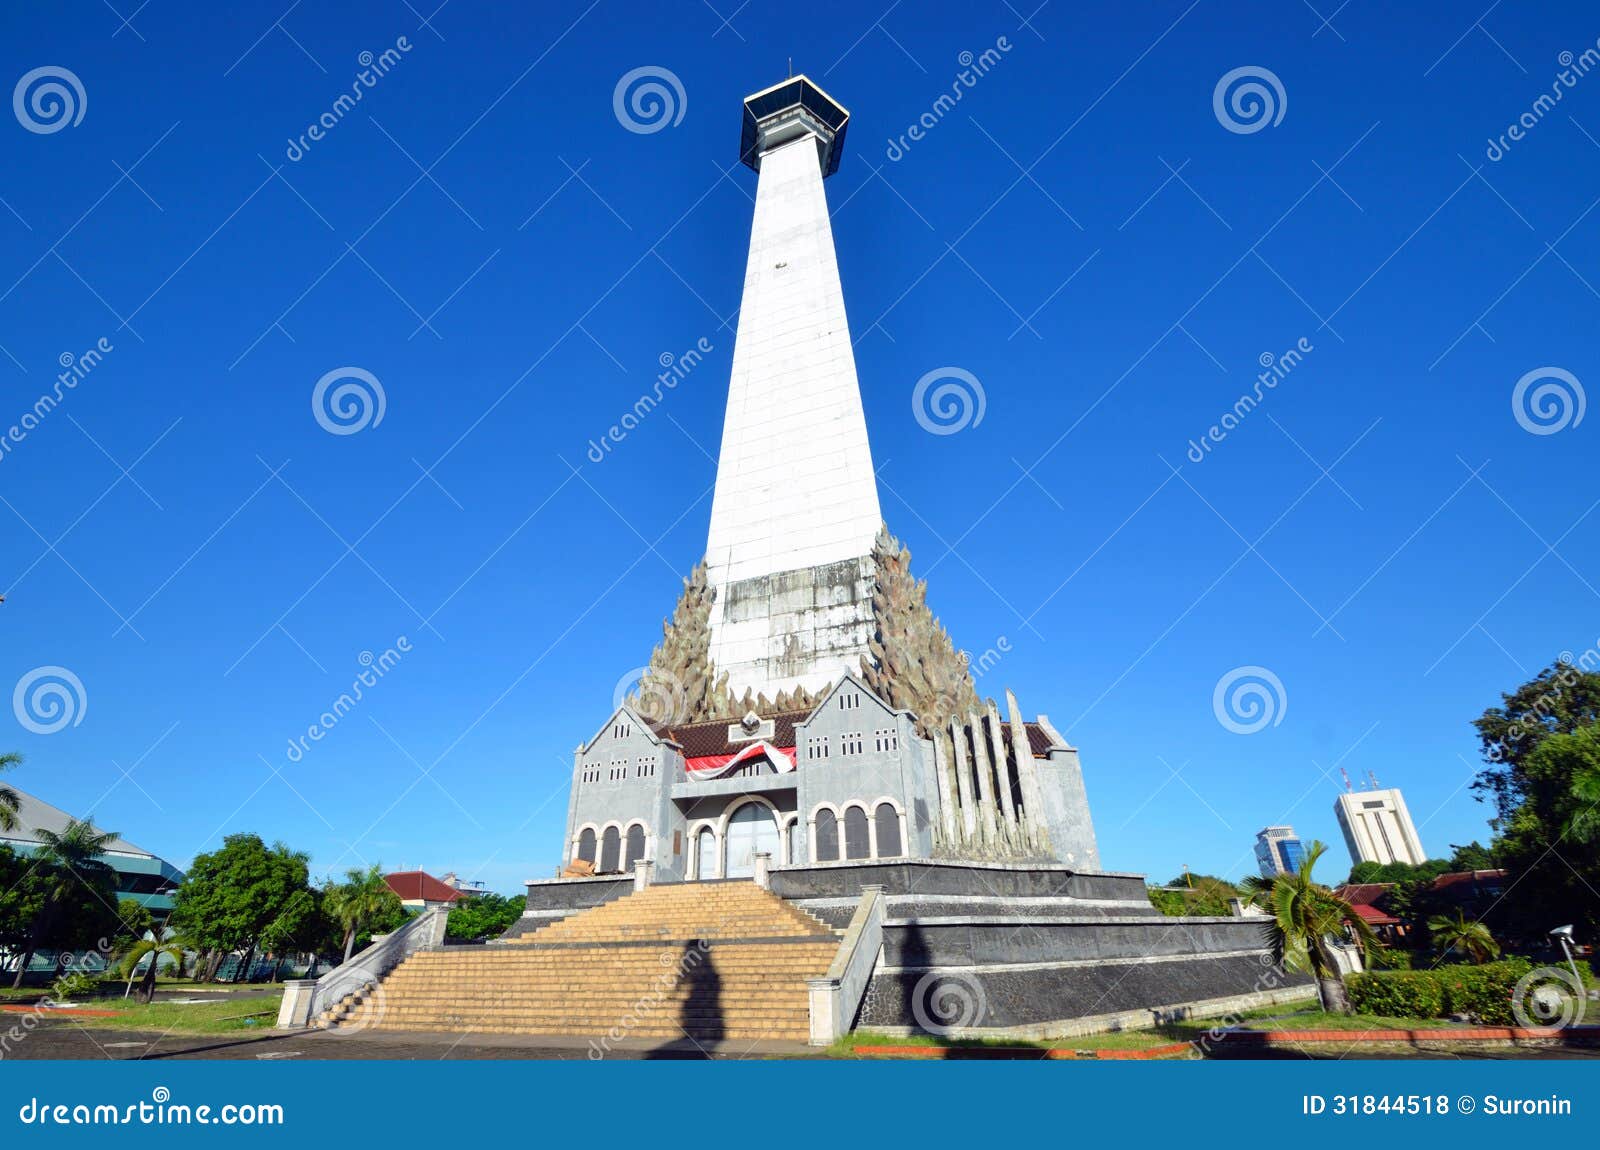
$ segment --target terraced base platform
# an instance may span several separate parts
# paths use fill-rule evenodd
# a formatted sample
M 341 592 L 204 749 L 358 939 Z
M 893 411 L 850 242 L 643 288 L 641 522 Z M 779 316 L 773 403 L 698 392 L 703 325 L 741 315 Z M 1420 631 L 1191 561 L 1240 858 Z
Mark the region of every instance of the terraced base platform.
M 372 988 L 348 998 L 322 1015 L 319 1025 L 394 1030 L 597 1036 L 621 1032 L 632 1038 L 694 1039 L 807 1040 L 809 1029 L 807 981 L 825 974 L 838 948 L 838 932 L 748 881 L 658 885 L 582 912 L 511 941 L 490 946 L 442 948 L 415 953 Z

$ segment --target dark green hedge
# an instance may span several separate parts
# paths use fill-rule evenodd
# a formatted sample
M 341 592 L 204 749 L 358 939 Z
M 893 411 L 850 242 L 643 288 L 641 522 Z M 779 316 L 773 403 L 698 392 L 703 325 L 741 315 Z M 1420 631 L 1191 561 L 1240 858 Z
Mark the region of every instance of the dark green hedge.
M 1404 971 L 1356 974 L 1346 981 L 1352 1009 L 1358 1013 L 1383 1017 L 1418 1018 L 1434 1018 L 1446 1014 L 1444 988 L 1431 972 Z
M 1465 1013 L 1485 1025 L 1515 1025 L 1510 999 L 1516 982 L 1532 967 L 1527 959 L 1515 958 L 1481 965 L 1456 964 L 1423 971 L 1377 972 L 1353 975 L 1346 981 L 1352 1008 L 1358 1013 L 1387 1017 L 1433 1018 Z

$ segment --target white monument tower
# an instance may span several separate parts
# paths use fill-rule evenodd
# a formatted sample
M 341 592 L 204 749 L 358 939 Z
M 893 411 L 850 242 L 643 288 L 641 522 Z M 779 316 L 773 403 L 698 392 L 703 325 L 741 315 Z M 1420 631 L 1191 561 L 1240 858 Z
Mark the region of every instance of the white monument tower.
M 737 697 L 749 688 L 770 698 L 798 684 L 817 690 L 859 668 L 871 631 L 872 546 L 881 515 L 823 182 L 837 167 L 850 114 L 807 78 L 801 75 L 750 96 L 744 102 L 741 153 L 759 178 L 706 556 L 708 580 L 716 595 L 711 622 L 711 658 Z

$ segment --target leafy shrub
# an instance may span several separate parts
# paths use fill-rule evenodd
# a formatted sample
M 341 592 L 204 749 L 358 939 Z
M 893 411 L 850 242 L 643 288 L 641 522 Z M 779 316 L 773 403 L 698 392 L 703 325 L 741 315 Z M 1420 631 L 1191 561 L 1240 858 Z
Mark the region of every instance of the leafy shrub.
M 1526 958 L 1513 958 L 1507 960 L 1479 965 L 1461 964 L 1441 967 L 1431 973 L 1445 988 L 1445 1013 L 1470 1015 L 1482 1025 L 1516 1025 L 1512 1007 L 1512 995 L 1516 982 L 1531 969 L 1531 964 Z
M 1388 970 L 1412 970 L 1416 952 L 1393 946 L 1370 948 L 1366 957 L 1370 969 L 1375 971 Z
M 1358 1013 L 1384 1017 L 1409 1018 L 1434 1018 L 1444 1014 L 1445 998 L 1444 989 L 1439 979 L 1432 972 L 1399 972 L 1365 973 L 1351 976 L 1347 981 L 1348 994 L 1353 1009 Z
M 1377 972 L 1354 975 L 1347 980 L 1349 998 L 1355 1012 L 1384 1017 L 1436 1018 L 1457 1014 L 1469 1015 L 1483 1025 L 1516 1025 L 1511 1003 L 1515 984 L 1532 966 L 1524 957 L 1480 965 L 1460 964 L 1420 971 Z

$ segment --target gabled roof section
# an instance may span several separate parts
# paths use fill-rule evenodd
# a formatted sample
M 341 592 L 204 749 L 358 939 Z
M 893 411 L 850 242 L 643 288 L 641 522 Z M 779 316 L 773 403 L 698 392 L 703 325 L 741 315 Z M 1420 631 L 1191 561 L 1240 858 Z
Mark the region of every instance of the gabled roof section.
M 590 751 L 599 740 L 619 718 L 626 718 L 648 736 L 653 743 L 659 744 L 662 740 L 661 735 L 667 729 L 664 725 L 656 723 L 643 717 L 624 703 L 614 711 L 589 740 L 584 743 L 580 749 L 584 753 Z
M 394 894 L 403 901 L 452 902 L 467 897 L 466 893 L 420 870 L 397 872 L 383 876 L 385 883 Z
M 893 714 L 913 716 L 911 711 L 894 707 L 880 697 L 873 691 L 853 672 L 846 672 L 840 679 L 829 687 L 817 704 L 806 716 L 804 721 L 808 722 L 813 717 L 820 713 L 847 684 L 871 698 L 881 707 Z

